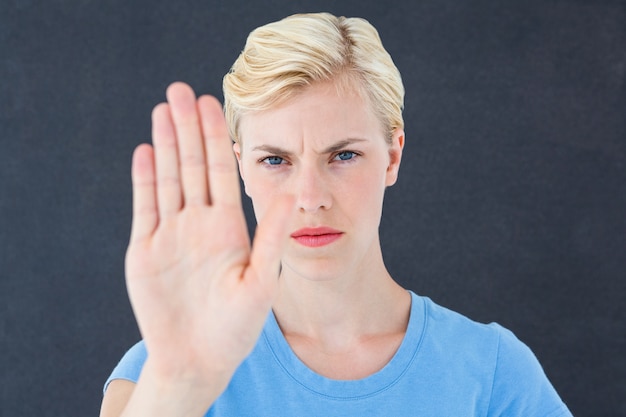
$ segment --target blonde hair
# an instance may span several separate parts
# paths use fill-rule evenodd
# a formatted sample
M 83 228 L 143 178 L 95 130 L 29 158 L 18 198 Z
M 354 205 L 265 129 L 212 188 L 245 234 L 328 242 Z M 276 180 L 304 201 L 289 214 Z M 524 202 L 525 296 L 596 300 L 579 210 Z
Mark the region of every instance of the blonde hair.
M 404 89 L 400 74 L 388 53 L 384 48 L 376 29 L 364 19 L 339 17 L 326 13 L 292 15 L 282 20 L 259 27 L 250 33 L 244 49 L 223 79 L 224 109 L 231 137 L 236 143 L 240 140 L 238 132 L 240 117 L 247 112 L 263 111 L 282 104 L 300 93 L 312 83 L 328 81 L 338 82 L 338 87 L 356 87 L 358 94 L 365 92 L 390 141 L 392 131 L 404 127 L 402 115 L 404 95 Z

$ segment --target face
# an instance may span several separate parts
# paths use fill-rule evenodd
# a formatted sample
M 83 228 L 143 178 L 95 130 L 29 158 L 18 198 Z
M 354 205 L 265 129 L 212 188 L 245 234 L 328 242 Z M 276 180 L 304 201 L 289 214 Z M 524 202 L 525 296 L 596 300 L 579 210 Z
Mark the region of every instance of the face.
M 379 251 L 378 231 L 385 188 L 396 182 L 405 135 L 401 129 L 394 132 L 391 145 L 386 139 L 380 121 L 375 117 L 368 101 L 355 93 L 338 92 L 333 83 L 319 83 L 309 87 L 300 95 L 279 107 L 266 111 L 244 115 L 240 123 L 240 143 L 234 145 L 246 192 L 251 197 L 257 219 L 261 218 L 278 195 L 291 194 L 296 198 L 296 212 L 291 221 L 289 242 L 282 258 L 283 274 L 292 273 L 309 279 L 325 280 L 364 270 Z

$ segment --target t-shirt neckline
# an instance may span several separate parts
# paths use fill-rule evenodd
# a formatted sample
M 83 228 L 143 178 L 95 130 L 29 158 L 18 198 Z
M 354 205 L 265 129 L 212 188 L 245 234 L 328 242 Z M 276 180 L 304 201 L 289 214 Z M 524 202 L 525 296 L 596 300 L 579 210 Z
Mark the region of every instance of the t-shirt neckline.
M 384 391 L 394 385 L 410 367 L 421 345 L 426 325 L 425 314 L 426 305 L 423 299 L 410 291 L 411 297 L 411 305 L 409 321 L 405 335 L 397 351 L 388 363 L 380 370 L 364 378 L 355 380 L 339 380 L 328 378 L 317 373 L 303 363 L 292 350 L 279 327 L 273 312 L 270 312 L 263 334 L 264 340 L 281 368 L 296 382 L 306 389 L 319 395 L 336 399 L 356 399 L 372 396 Z

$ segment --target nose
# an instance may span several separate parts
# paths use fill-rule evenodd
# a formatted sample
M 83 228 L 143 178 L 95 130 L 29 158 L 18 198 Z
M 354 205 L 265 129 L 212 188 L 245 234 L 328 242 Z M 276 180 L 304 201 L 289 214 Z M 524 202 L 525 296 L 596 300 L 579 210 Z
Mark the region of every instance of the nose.
M 322 172 L 314 167 L 301 165 L 296 174 L 294 189 L 296 197 L 296 203 L 297 207 L 300 212 L 314 213 L 320 210 L 327 210 L 331 208 L 332 200 L 329 185 Z

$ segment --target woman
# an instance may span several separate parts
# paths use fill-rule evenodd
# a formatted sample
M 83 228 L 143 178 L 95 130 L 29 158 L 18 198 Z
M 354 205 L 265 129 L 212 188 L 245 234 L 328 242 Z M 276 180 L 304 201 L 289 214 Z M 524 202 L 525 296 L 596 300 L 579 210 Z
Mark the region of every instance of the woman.
M 385 189 L 396 181 L 404 143 L 402 112 L 404 92 L 400 76 L 373 27 L 363 20 L 317 14 L 293 16 L 251 32 L 244 50 L 224 79 L 226 122 L 216 99 L 206 96 L 196 99 L 190 87 L 176 82 L 167 91 L 168 101 L 153 109 L 153 146 L 139 145 L 133 157 L 133 222 L 126 262 L 127 285 L 134 311 L 144 340 L 128 351 L 107 382 L 101 416 L 348 416 L 459 416 L 463 415 L 552 416 L 571 415 L 553 389 L 530 350 L 499 325 L 481 325 L 400 287 L 386 270 L 381 253 L 378 231 Z M 250 248 L 238 187 L 237 165 L 259 221 L 254 241 Z

